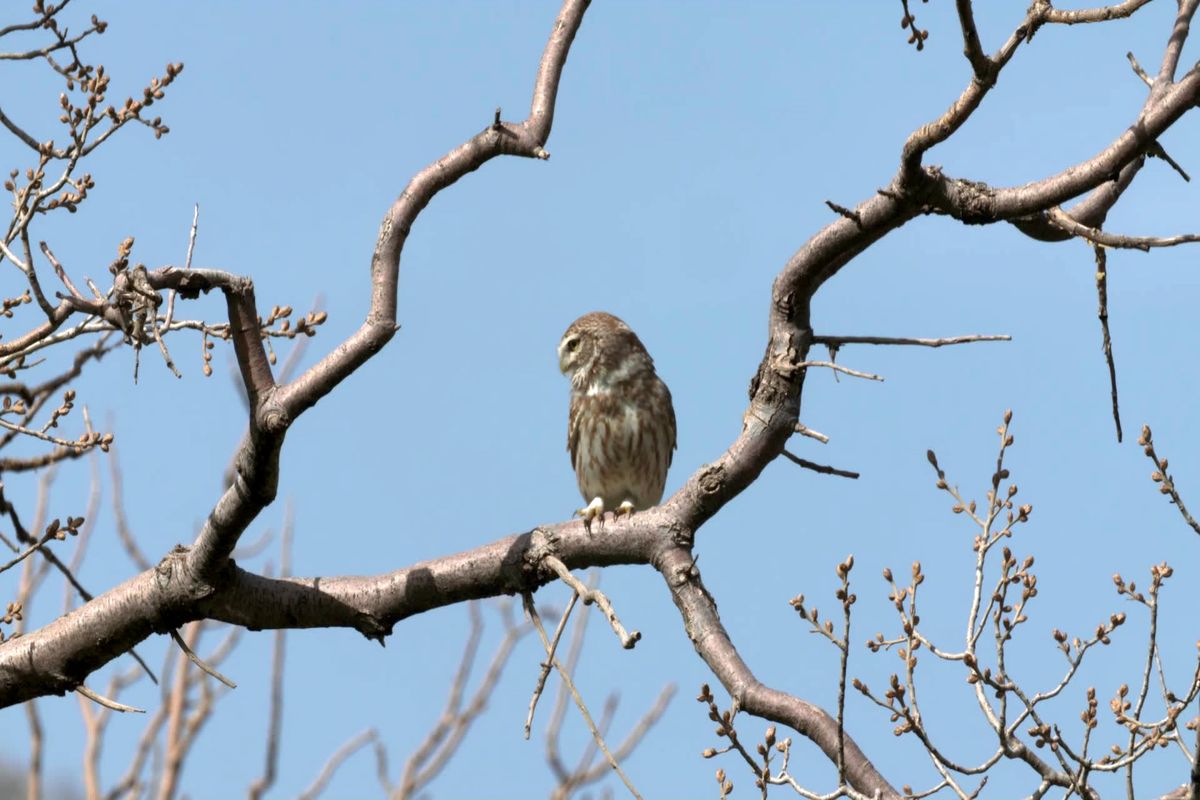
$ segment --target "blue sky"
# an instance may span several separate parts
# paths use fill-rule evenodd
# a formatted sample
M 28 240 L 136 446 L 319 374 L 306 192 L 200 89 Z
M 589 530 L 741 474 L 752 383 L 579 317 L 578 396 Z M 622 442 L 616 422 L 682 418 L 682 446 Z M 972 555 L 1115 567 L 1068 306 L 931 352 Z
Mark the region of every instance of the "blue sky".
M 951 104 L 970 78 L 950 3 L 913 6 L 930 39 L 920 54 L 904 42 L 899 3 L 598 2 L 589 11 L 564 72 L 548 162 L 495 160 L 435 199 L 417 221 L 401 262 L 398 335 L 384 351 L 294 425 L 285 448 L 279 495 L 296 508 L 295 574 L 376 574 L 566 518 L 579 502 L 565 447 L 567 385 L 556 369 L 555 345 L 571 319 L 596 308 L 619 314 L 641 335 L 674 395 L 680 436 L 668 493 L 735 438 L 764 341 L 771 280 L 792 253 L 832 218 L 825 199 L 851 207 L 891 180 L 905 136 Z M 802 456 L 863 473 L 851 482 L 776 464 L 698 534 L 699 565 L 736 646 L 763 681 L 831 708 L 836 696 L 834 649 L 807 631 L 786 602 L 800 592 L 831 613 L 837 562 L 856 556 L 852 673 L 879 688 L 901 662 L 861 647 L 874 632 L 898 630 L 879 571 L 924 564 L 923 624 L 948 647 L 961 646 L 974 532 L 935 488 L 924 450 L 935 449 L 951 480 L 982 502 L 1004 409 L 1015 410 L 1009 465 L 1034 513 L 1012 548 L 1036 556 L 1040 593 L 1012 653 L 1012 671 L 1037 690 L 1054 684 L 1064 664 L 1048 632 L 1057 627 L 1082 636 L 1118 609 L 1131 618 L 1109 648 L 1094 653 L 1053 713 L 1073 730 L 1089 684 L 1102 700 L 1098 747 L 1122 740 L 1105 709 L 1118 685 L 1139 683 L 1146 614 L 1115 596 L 1113 572 L 1144 582 L 1151 563 L 1173 562 L 1160 625 L 1167 673 L 1182 690 L 1195 665 L 1196 538 L 1151 483 L 1135 432 L 1149 422 L 1184 494 L 1200 507 L 1194 312 L 1200 281 L 1194 249 L 1109 254 L 1110 311 L 1127 442 L 1114 442 L 1089 248 L 1080 243 L 1037 244 L 1007 226 L 965 227 L 945 218 L 919 218 L 870 249 L 823 287 L 813 306 L 818 333 L 908 336 L 1009 333 L 1013 342 L 941 349 L 845 347 L 838 360 L 888 378 L 881 384 L 810 374 L 801 418 L 833 441 L 792 443 Z M 357 327 L 367 307 L 369 262 L 380 217 L 414 172 L 482 128 L 500 105 L 507 120 L 523 117 L 556 2 L 127 4 L 102 10 L 111 27 L 87 51 L 114 75 L 113 96 L 133 94 L 169 60 L 187 64 L 160 111 L 172 132 L 160 142 L 131 129 L 90 160 L 97 187 L 79 213 L 38 228 L 73 275 L 102 276 L 121 238 L 136 236 L 134 259 L 150 266 L 182 263 L 194 202 L 201 206 L 195 263 L 253 276 L 261 306 L 323 302 L 330 318 L 306 353 L 309 364 Z M 926 158 L 952 174 L 1009 186 L 1038 179 L 1094 154 L 1132 122 L 1146 92 L 1124 58 L 1130 50 L 1153 72 L 1170 28 L 1172 3 L 1155 3 L 1128 22 L 1045 30 L 1020 52 L 970 123 Z M 201 376 L 200 341 L 182 334 L 172 344 L 182 381 L 147 352 L 135 386 L 130 351 L 115 352 L 77 384 L 96 419 L 110 418 L 120 446 L 130 521 L 152 558 L 188 540 L 213 503 L 245 419 L 220 346 L 212 379 Z M 466 634 L 466 610 L 458 606 L 399 623 L 385 650 L 346 630 L 289 634 L 279 798 L 298 794 L 342 741 L 375 725 L 389 748 L 394 775 L 437 718 Z M 645 636 L 634 651 L 621 651 L 603 624 L 593 624 L 577 683 L 596 710 L 609 690 L 621 691 L 617 740 L 669 681 L 681 688 L 665 719 L 625 767 L 645 797 L 716 796 L 712 770 L 722 765 L 747 797 L 752 778 L 732 757 L 719 764 L 698 757 L 717 741 L 695 692 L 712 679 L 690 646 L 662 581 L 650 568 L 614 568 L 601 579 L 624 621 Z M 531 638 L 517 650 L 487 712 L 430 793 L 435 797 L 545 795 L 553 784 L 539 743 L 520 734 L 541 654 Z M 221 702 L 185 770 L 183 789 L 194 798 L 239 794 L 260 771 L 272 634 L 249 632 L 223 669 L 241 685 Z M 1197 190 L 1152 160 L 1108 220 L 1113 232 L 1163 235 L 1197 229 Z M 960 671 L 922 661 L 930 727 L 961 761 L 982 761 L 993 744 Z M 893 738 L 888 717 L 855 696 L 848 705 L 850 732 L 894 784 L 929 785 L 934 774 L 912 740 Z M 54 135 L 58 89 L 21 63 L 8 69 L 4 107 L 44 138 Z M 82 738 L 75 698 L 38 700 L 51 731 L 50 773 L 76 773 Z M 135 571 L 118 547 L 107 497 L 81 578 L 96 592 Z M 143 719 L 114 719 L 102 763 L 109 784 L 122 773 Z M 984 49 L 994 50 L 1020 20 L 1025 3 L 979 3 Z M 343 766 L 327 797 L 374 796 L 374 762 L 365 752 Z M 83 463 L 60 471 L 51 513 L 82 514 L 89 472 Z M 1183 782 L 1187 768 L 1179 752 L 1163 752 L 1142 773 L 1147 795 Z M 832 787 L 832 772 L 815 749 L 798 744 L 792 773 L 816 791 Z M 1195 118 L 1185 118 L 1162 142 L 1187 169 L 1200 173 Z M 1036 785 L 1024 768 L 1003 765 L 989 784 L 989 796 L 1014 796 Z M 14 708 L 0 715 L 2 741 L 24 742 L 25 716 Z M 213 297 L 183 306 L 184 315 L 222 320 L 225 304 Z M 57 586 L 34 602 L 35 621 L 47 621 L 61 603 Z M 9 495 L 32 505 L 31 481 L 6 477 Z M 5 169 L 28 158 L 11 139 L 0 141 Z M 283 501 L 264 514 L 249 536 L 282 523 Z M 586 737 L 571 711 L 566 750 L 577 753 Z M 123 698 L 144 708 L 159 701 L 146 685 Z M 158 664 L 168 642 L 156 638 L 138 649 Z M 744 718 L 741 734 L 754 741 L 767 724 Z M 538 601 L 562 605 L 565 588 L 548 586 Z M 501 635 L 488 609 L 485 654 Z

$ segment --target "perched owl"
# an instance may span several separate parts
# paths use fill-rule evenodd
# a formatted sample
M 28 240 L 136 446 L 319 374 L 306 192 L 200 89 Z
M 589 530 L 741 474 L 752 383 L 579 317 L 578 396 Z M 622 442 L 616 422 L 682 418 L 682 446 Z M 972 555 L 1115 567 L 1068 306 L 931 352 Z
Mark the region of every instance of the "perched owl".
M 586 506 L 578 512 L 589 529 L 594 518 L 603 523 L 605 509 L 613 509 L 615 518 L 654 506 L 661 500 L 676 441 L 676 423 L 670 392 L 654 370 L 653 360 L 635 333 L 619 318 L 604 312 L 590 312 L 569 325 L 558 346 L 559 367 L 571 380 L 567 446 Z

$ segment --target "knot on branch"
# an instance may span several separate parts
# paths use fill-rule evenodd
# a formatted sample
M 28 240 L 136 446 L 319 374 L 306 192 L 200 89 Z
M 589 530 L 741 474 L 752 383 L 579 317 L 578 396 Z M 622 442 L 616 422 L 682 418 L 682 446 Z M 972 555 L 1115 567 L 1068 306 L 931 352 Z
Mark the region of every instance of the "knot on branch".
M 666 528 L 672 545 L 690 550 L 694 545 L 694 531 L 690 528 L 684 525 L 678 519 L 672 519 Z
M 514 155 L 545 160 L 550 157 L 550 153 L 544 149 L 542 142 L 532 134 L 529 126 L 525 123 L 515 124 L 500 121 L 498 116 L 483 135 L 490 136 L 492 145 L 502 155 Z
M 196 618 L 193 610 L 196 604 L 213 596 L 224 582 L 232 576 L 235 566 L 231 560 L 213 574 L 213 580 L 204 580 L 187 567 L 190 548 L 177 544 L 154 568 L 156 588 L 162 597 L 162 602 L 158 604 L 159 612 L 154 622 L 154 630 L 159 633 L 167 633 Z
M 263 433 L 274 436 L 281 435 L 287 431 L 292 421 L 291 416 L 283 406 L 273 402 L 263 404 L 254 417 L 257 429 Z
M 517 541 L 525 540 L 525 546 L 520 552 L 520 557 L 515 565 L 517 569 L 510 571 L 506 569 L 506 591 L 513 593 L 527 592 L 549 581 L 553 573 L 545 564 L 546 557 L 557 557 L 558 551 L 559 533 L 553 529 L 536 527 L 526 536 Z
M 989 224 L 998 220 L 995 210 L 995 190 L 986 183 L 959 179 L 954 179 L 949 187 L 949 202 L 944 206 L 944 210 L 955 218 L 968 225 Z
M 710 497 L 716 495 L 723 489 L 725 482 L 725 468 L 721 463 L 707 465 L 697 479 L 697 484 L 700 491 L 705 497 Z

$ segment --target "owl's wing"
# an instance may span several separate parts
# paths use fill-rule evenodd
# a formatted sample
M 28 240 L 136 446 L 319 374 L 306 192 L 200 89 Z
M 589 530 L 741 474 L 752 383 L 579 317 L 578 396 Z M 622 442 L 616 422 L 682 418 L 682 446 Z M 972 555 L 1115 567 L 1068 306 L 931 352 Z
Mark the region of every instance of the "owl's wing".
M 577 458 L 580 435 L 580 418 L 583 401 L 582 395 L 577 392 L 572 392 L 569 407 L 567 445 L 571 458 L 572 467 L 578 472 L 578 465 Z
M 670 444 L 667 454 L 667 468 L 669 468 L 673 460 L 673 453 L 677 446 L 677 440 L 676 419 L 671 396 L 670 391 L 664 382 L 659 381 L 665 395 L 666 419 L 667 427 Z

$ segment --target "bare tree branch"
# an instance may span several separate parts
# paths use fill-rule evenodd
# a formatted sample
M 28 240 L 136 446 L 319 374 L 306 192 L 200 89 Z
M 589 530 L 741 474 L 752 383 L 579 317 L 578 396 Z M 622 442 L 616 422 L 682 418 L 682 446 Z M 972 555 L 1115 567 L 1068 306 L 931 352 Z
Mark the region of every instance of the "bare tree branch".
M 1008 335 L 968 335 L 940 338 L 879 337 L 873 336 L 841 336 L 813 335 L 812 344 L 837 347 L 848 344 L 903 345 L 923 346 L 934 348 L 951 345 L 980 342 L 1005 341 L 1011 341 L 1012 337 Z
M 315 800 L 325 789 L 339 767 L 352 755 L 367 744 L 377 740 L 379 734 L 373 729 L 367 729 L 350 739 L 337 750 L 324 765 L 314 781 L 298 796 L 298 800 Z

